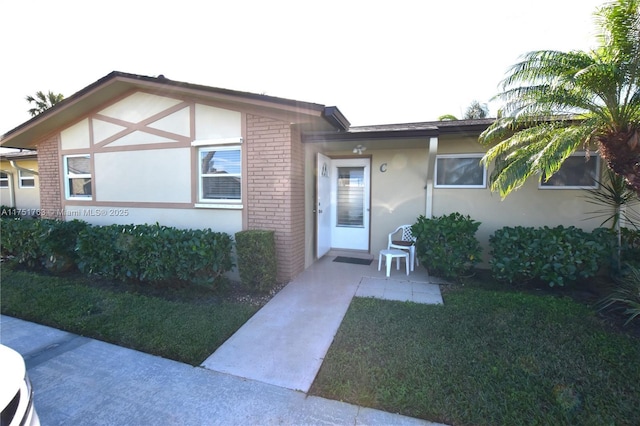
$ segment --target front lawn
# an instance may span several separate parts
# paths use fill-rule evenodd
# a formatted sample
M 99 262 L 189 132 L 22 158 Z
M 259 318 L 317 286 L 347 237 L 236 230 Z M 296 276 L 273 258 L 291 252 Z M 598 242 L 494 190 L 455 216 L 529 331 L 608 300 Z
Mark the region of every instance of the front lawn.
M 445 305 L 434 306 L 369 299 L 354 299 L 327 355 L 311 391 L 315 395 L 454 425 L 514 425 L 518 424 L 589 425 L 640 425 L 640 339 L 608 329 L 590 308 L 569 298 L 464 287 L 445 294 Z
M 130 285 L 106 282 L 81 276 L 56 277 L 38 273 L 13 270 L 10 266 L 2 265 L 1 308 L 2 313 L 101 340 L 198 366 L 256 312 L 259 307 L 254 304 L 231 301 L 217 295 L 211 289 L 195 287 L 177 288 L 153 288 L 148 284 Z

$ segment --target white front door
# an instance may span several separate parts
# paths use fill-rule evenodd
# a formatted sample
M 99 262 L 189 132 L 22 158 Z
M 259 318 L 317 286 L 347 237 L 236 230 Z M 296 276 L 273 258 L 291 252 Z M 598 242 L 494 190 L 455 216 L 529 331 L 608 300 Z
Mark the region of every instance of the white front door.
M 370 195 L 370 158 L 355 158 L 353 159 L 335 159 L 331 161 L 330 177 L 331 185 L 331 247 L 336 249 L 369 250 Z
M 319 153 L 317 156 L 317 176 L 316 189 L 317 193 L 316 208 L 316 222 L 317 226 L 316 245 L 316 254 L 318 259 L 323 256 L 331 249 L 331 158 Z

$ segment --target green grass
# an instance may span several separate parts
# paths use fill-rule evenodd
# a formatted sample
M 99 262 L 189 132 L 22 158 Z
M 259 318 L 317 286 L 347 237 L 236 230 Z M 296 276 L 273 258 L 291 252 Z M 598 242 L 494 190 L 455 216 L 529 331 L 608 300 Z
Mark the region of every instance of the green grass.
M 472 288 L 464 288 L 447 294 L 443 306 L 434 306 L 369 299 L 354 299 L 326 357 L 311 392 L 316 395 L 435 421 L 456 425 L 538 424 L 543 425 L 640 425 L 640 340 L 607 329 L 590 308 L 567 298 Z
M 95 285 L 90 279 L 79 277 L 57 277 L 15 270 L 3 264 L 0 305 L 2 314 L 8 315 L 63 329 L 75 333 L 198 366 L 255 313 L 258 307 L 240 303 L 225 302 L 219 298 L 202 296 L 212 291 L 205 289 L 186 290 L 174 289 L 178 293 L 182 292 L 184 297 L 174 297 L 175 300 Z

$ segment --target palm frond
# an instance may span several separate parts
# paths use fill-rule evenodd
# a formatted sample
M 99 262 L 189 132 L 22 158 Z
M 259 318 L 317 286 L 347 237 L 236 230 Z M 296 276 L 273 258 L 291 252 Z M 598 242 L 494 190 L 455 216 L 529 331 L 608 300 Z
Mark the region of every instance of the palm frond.
M 548 177 L 557 171 L 564 160 L 581 145 L 588 147 L 595 142 L 599 143 L 602 155 L 618 173 L 633 174 L 627 160 L 634 152 L 614 156 L 608 145 L 622 138 L 640 128 L 640 0 L 616 0 L 597 11 L 601 31 L 599 48 L 589 52 L 544 50 L 530 52 L 522 56 L 520 61 L 511 67 L 500 86 L 502 91 L 493 98 L 502 102 L 502 116 L 480 135 L 479 141 L 487 145 L 494 144 L 482 160 L 485 164 L 494 161 L 497 167 L 491 175 L 492 189 L 497 190 L 504 196 L 513 189 L 521 186 L 524 178 L 536 174 Z M 560 125 L 552 124 L 560 117 L 574 117 L 574 122 L 560 120 Z M 634 183 L 634 190 L 640 195 L 640 184 Z

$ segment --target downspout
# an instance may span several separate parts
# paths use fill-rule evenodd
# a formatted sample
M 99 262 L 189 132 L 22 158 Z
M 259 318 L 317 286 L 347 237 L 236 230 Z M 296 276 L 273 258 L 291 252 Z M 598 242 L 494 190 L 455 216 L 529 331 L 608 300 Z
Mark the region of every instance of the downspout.
M 2 169 L 1 172 L 6 173 L 9 179 L 9 189 L 10 201 L 11 205 L 9 207 L 15 208 L 16 207 L 15 200 L 15 194 L 14 183 L 13 172 L 11 171 Z
M 39 173 L 37 171 L 29 169 L 24 168 L 17 165 L 14 160 L 9 160 L 10 163 L 13 168 L 20 171 L 27 172 L 37 175 L 39 175 Z
M 427 172 L 425 191 L 426 191 L 425 213 L 425 217 L 429 219 L 433 217 L 433 192 L 435 176 L 435 166 L 436 156 L 438 149 L 438 136 L 430 137 L 428 145 Z

